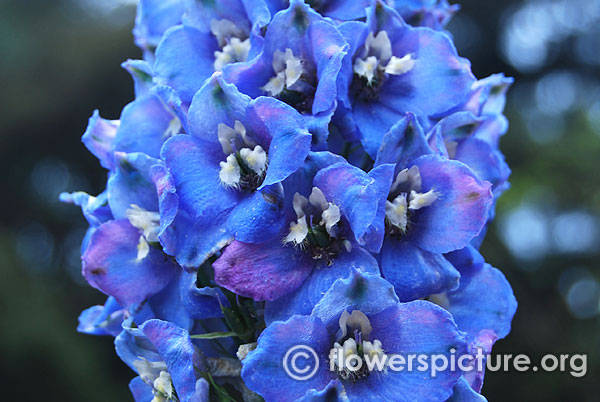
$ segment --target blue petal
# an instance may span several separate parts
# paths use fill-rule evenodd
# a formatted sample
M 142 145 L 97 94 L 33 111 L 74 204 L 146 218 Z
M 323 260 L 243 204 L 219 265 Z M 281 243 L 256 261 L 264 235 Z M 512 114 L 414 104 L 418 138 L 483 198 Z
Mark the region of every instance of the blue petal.
M 359 310 L 368 316 L 378 313 L 389 307 L 396 306 L 399 302 L 398 298 L 394 292 L 394 287 L 387 281 L 377 274 L 373 274 L 363 273 L 359 271 L 353 271 L 350 276 L 344 279 L 338 279 L 331 287 L 319 302 L 313 308 L 311 315 L 320 318 L 327 327 L 330 333 L 335 333 L 339 327 L 339 320 L 340 314 L 344 311 L 352 312 L 354 310 Z
M 98 110 L 95 110 L 89 120 L 87 128 L 82 137 L 82 141 L 89 151 L 97 157 L 103 167 L 110 170 L 114 165 L 113 157 L 114 143 L 115 138 L 120 122 L 108 120 L 101 118 Z
M 183 0 L 141 0 L 138 4 L 137 15 L 134 29 L 133 31 L 136 44 L 143 49 L 152 49 L 157 45 L 166 30 L 171 27 L 180 23 L 184 11 Z
M 297 402 L 350 402 L 346 395 L 344 388 L 340 380 L 332 380 L 324 389 L 319 391 L 315 390 L 311 390 L 306 393 L 305 396 L 297 400 Z
M 166 32 L 156 51 L 156 59 L 154 67 L 155 73 L 155 82 L 170 86 L 175 89 L 184 103 L 189 104 L 195 94 L 201 87 L 206 79 L 210 77 L 214 71 L 215 51 L 220 50 L 216 39 L 212 34 L 203 32 L 191 26 L 175 26 Z
M 150 167 L 161 162 L 161 161 L 141 153 L 126 154 L 118 152 L 115 155 L 115 172 L 109 179 L 107 185 L 107 190 L 108 202 L 115 219 L 122 219 L 126 218 L 126 211 L 132 207 L 132 205 L 136 205 L 148 211 L 158 211 L 158 203 L 156 189 L 152 177 Z
M 450 398 L 445 402 L 487 402 L 487 399 L 478 393 L 473 390 L 469 384 L 464 378 L 460 378 L 454 387 L 454 392 L 451 398 Z
M 114 150 L 129 153 L 140 152 L 155 158 L 159 158 L 160 150 L 164 142 L 170 135 L 175 134 L 173 131 L 180 126 L 179 120 L 164 104 L 158 96 L 152 94 L 138 99 L 125 106 L 121 115 L 121 123 L 118 129 L 114 143 Z
M 167 183 L 162 182 L 159 190 L 161 213 L 169 217 L 159 237 L 167 253 L 175 256 L 180 264 L 187 267 L 197 267 L 232 238 L 225 228 L 227 216 L 239 200 L 235 191 L 222 187 L 219 177 L 219 164 L 222 154 L 217 145 L 196 139 L 188 135 L 179 135 L 168 140 L 162 150 L 162 156 L 170 173 L 166 177 Z M 176 193 L 176 199 L 171 191 L 174 186 Z M 172 208 L 178 205 L 175 214 Z
M 84 217 L 92 227 L 97 227 L 103 223 L 113 219 L 112 213 L 108 205 L 108 201 L 106 191 L 95 197 L 83 192 L 76 192 L 74 193 L 61 193 L 60 198 L 61 202 L 70 203 L 81 207 Z
M 493 201 L 490 183 L 481 181 L 467 166 L 457 161 L 445 160 L 438 156 L 430 155 L 425 155 L 414 161 L 414 165 L 419 167 L 422 183 L 422 193 L 433 189 L 438 194 L 438 198 L 429 206 L 418 210 L 407 234 L 407 238 L 423 249 L 435 253 L 444 253 L 465 247 L 483 229 L 488 217 L 488 213 Z
M 273 238 L 279 236 L 285 224 L 285 217 L 283 207 L 283 188 L 281 184 L 277 184 L 254 192 L 240 201 L 238 205 L 232 210 L 228 217 L 227 226 L 229 233 L 238 241 L 249 243 L 260 243 Z
M 94 306 L 87 309 L 82 312 L 78 319 L 79 324 L 77 328 L 77 332 L 93 335 L 106 335 L 117 336 L 121 331 L 121 325 L 125 312 L 123 308 L 117 303 L 114 297 L 109 297 L 103 306 Z
M 453 16 L 461 7 L 457 4 L 450 5 L 447 0 L 401 0 L 392 3 L 394 8 L 402 17 L 406 21 L 412 25 L 429 27 L 433 29 L 439 30 L 443 29 Z
M 502 273 L 488 264 L 481 265 L 476 262 L 470 264 L 466 262 L 456 266 L 462 274 L 459 288 L 446 294 L 448 301 L 447 310 L 451 312 L 461 331 L 467 332 L 472 339 L 476 339 L 482 331 L 492 330 L 499 339 L 503 338 L 510 332 L 512 319 L 517 309 L 517 303 L 510 285 Z
M 370 145 L 372 146 L 365 145 L 365 148 L 370 148 L 371 152 L 377 148 L 375 166 L 386 163 L 390 163 L 397 164 L 399 169 L 403 169 L 413 160 L 423 155 L 432 153 L 421 127 L 417 120 L 415 115 L 411 113 L 407 113 L 402 119 L 391 128 L 389 132 L 384 135 L 382 141 Z
M 404 302 L 414 300 L 445 291 L 457 288 L 459 284 L 460 274 L 442 255 L 428 252 L 419 248 L 409 241 L 388 236 L 385 241 L 380 255 L 382 276 L 392 283 L 400 300 Z
M 307 315 L 310 314 L 313 308 L 323 297 L 337 279 L 348 277 L 354 270 L 375 275 L 379 274 L 379 268 L 376 260 L 365 250 L 359 247 L 354 247 L 350 253 L 345 252 L 336 257 L 330 267 L 323 263 L 317 266 L 312 273 L 296 291 L 284 296 L 273 302 L 267 302 L 265 306 L 265 320 L 269 326 L 273 321 L 285 320 L 295 314 Z
M 324 4 L 316 9 L 323 15 L 330 18 L 343 21 L 360 19 L 365 17 L 366 13 L 365 9 L 372 3 L 371 0 L 355 0 L 351 1 L 343 0 L 329 0 L 324 2 Z
M 385 212 L 385 203 L 393 178 L 393 165 L 381 165 L 369 175 L 362 170 L 347 163 L 338 163 L 322 170 L 315 176 L 314 185 L 322 190 L 326 198 L 340 207 L 342 213 L 348 220 L 356 240 L 360 245 L 364 245 L 369 251 L 378 252 L 382 244 L 384 227 L 384 217 L 381 211 Z
M 154 397 L 152 387 L 145 383 L 139 376 L 132 379 L 129 384 L 129 388 L 134 398 L 135 402 L 151 402 Z
M 261 188 L 282 181 L 302 166 L 310 150 L 311 142 L 311 136 L 301 115 L 288 105 L 273 98 L 260 97 L 252 101 L 247 113 L 248 127 L 252 129 L 252 133 L 260 138 L 269 138 L 268 151 L 269 164 L 266 176 Z
M 167 366 L 175 388 L 179 397 L 182 402 L 186 402 L 191 400 L 196 392 L 196 381 L 195 372 L 196 368 L 202 368 L 204 364 L 201 357 L 191 341 L 189 333 L 185 330 L 171 323 L 159 320 L 148 320 L 140 328 L 149 340 L 155 347 Z
M 229 84 L 224 81 L 221 73 L 216 73 L 209 78 L 194 96 L 189 112 L 189 118 L 190 134 L 198 138 L 218 144 L 218 127 L 221 123 L 233 128 L 236 120 L 244 122 L 247 108 L 251 100 L 248 96 L 239 92 L 235 85 Z
M 83 273 L 88 282 L 94 287 L 109 295 L 114 296 L 118 303 L 124 306 L 144 301 L 148 297 L 162 290 L 169 282 L 179 268 L 159 250 L 151 246 L 145 258 L 138 259 L 138 245 L 141 233 L 126 220 L 117 220 L 102 224 L 91 236 L 88 247 L 82 257 L 83 265 Z
M 334 379 L 333 373 L 328 370 L 328 356 L 332 343 L 323 323 L 317 317 L 303 316 L 294 316 L 284 322 L 277 322 L 270 325 L 263 331 L 258 340 L 257 348 L 253 351 L 243 360 L 242 377 L 248 387 L 262 396 L 267 400 L 274 400 L 283 402 L 294 401 L 302 397 L 311 390 L 319 391 L 325 388 L 330 381 Z M 305 345 L 311 347 L 316 353 L 319 360 L 319 367 L 314 376 L 304 381 L 293 380 L 286 372 L 283 365 L 284 356 L 289 349 L 297 345 Z M 314 360 L 310 360 L 305 364 L 315 364 Z M 301 359 L 298 359 L 298 366 L 302 365 Z
M 133 60 L 129 59 L 121 64 L 122 67 L 130 73 L 134 81 L 135 96 L 138 98 L 143 97 L 149 94 L 151 89 L 153 86 L 153 73 L 151 65 L 146 60 Z
M 235 241 L 228 246 L 213 264 L 215 272 L 215 281 L 220 285 L 242 296 L 250 297 L 256 300 L 274 300 L 298 288 L 310 273 L 314 264 L 312 260 L 301 251 L 290 246 L 285 246 L 277 239 L 258 244 L 252 244 Z

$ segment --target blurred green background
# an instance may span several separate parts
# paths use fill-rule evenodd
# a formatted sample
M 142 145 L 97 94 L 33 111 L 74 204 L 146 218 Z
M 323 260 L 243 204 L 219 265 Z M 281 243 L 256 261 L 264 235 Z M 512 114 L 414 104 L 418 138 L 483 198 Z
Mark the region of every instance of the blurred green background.
M 131 401 L 126 384 L 134 374 L 115 356 L 111 339 L 79 335 L 75 330 L 79 311 L 89 306 L 103 303 L 104 296 L 87 286 L 80 277 L 79 244 L 86 226 L 77 208 L 59 204 L 56 196 L 62 191 L 84 190 L 96 194 L 104 187 L 105 173 L 79 141 L 91 112 L 97 107 L 105 118 L 118 119 L 121 108 L 133 98 L 133 87 L 128 75 L 119 65 L 125 59 L 142 57 L 130 34 L 135 12 L 133 0 L 4 0 L 0 2 L 0 146 L 2 170 L 0 221 L 0 401 Z M 488 262 L 504 271 L 520 303 L 510 337 L 497 343 L 494 353 L 527 353 L 534 359 L 549 353 L 588 353 L 588 374 L 582 378 L 573 378 L 567 373 L 489 373 L 483 390 L 489 401 L 597 401 L 600 388 L 600 208 L 600 0 L 466 1 L 449 27 L 461 55 L 470 58 L 477 78 L 503 71 L 517 80 L 509 96 L 507 113 L 512 125 L 501 145 L 513 170 L 512 189 L 499 200 L 497 217 L 482 248 Z

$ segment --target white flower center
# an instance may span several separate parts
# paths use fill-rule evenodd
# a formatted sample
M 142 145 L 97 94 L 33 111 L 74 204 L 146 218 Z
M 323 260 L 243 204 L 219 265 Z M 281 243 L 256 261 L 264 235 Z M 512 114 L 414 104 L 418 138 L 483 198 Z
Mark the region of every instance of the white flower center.
M 158 212 L 148 211 L 132 203 L 130 208 L 126 210 L 126 216 L 131 224 L 133 226 L 141 230 L 146 241 L 153 243 L 158 242 L 158 236 L 160 225 L 160 215 Z
M 391 188 L 390 193 L 391 197 L 386 202 L 385 214 L 387 223 L 393 228 L 393 231 L 399 231 L 400 234 L 406 234 L 410 213 L 412 212 L 431 205 L 439 198 L 439 193 L 432 189 L 424 193 L 421 192 L 422 185 L 420 172 L 417 166 L 413 166 L 409 169 L 405 169 L 399 172 Z
M 285 89 L 294 90 L 299 90 L 301 85 L 300 79 L 304 71 L 301 59 L 294 56 L 292 50 L 287 48 L 285 52 L 282 52 L 278 50 L 275 51 L 273 57 L 273 69 L 276 75 L 270 79 L 266 85 L 260 88 L 271 96 L 275 97 L 281 94 Z
M 371 31 L 366 40 L 362 56 L 356 59 L 354 65 L 354 71 L 357 75 L 366 79 L 368 84 L 372 85 L 375 79 L 380 80 L 384 74 L 397 75 L 401 75 L 407 73 L 413 69 L 415 65 L 415 61 L 409 53 L 400 58 L 393 56 L 391 42 L 386 31 L 380 31 L 375 37 Z
M 224 153 L 228 155 L 225 161 L 220 162 L 220 168 L 219 177 L 222 183 L 227 187 L 240 188 L 247 190 L 253 190 L 259 187 L 266 174 L 268 162 L 267 154 L 264 149 L 249 137 L 245 128 L 241 122 L 236 121 L 233 128 L 223 124 L 218 125 L 218 137 Z
M 251 45 L 249 39 L 244 31 L 229 20 L 221 19 L 221 20 L 211 20 L 211 32 L 216 37 L 221 50 L 214 52 L 215 59 L 214 64 L 214 68 L 217 72 L 221 70 L 228 64 L 238 62 L 243 62 L 247 60 Z

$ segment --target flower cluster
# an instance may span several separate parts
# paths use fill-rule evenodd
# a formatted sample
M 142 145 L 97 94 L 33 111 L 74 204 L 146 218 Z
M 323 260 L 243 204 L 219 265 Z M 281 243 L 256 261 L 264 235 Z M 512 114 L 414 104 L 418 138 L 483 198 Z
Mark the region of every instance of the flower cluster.
M 517 303 L 503 274 L 484 262 L 477 249 L 494 214 L 494 201 L 508 186 L 509 170 L 497 146 L 508 125 L 502 112 L 510 80 L 499 74 L 476 81 L 467 60 L 460 57 L 444 27 L 457 8 L 441 0 L 140 0 L 134 32 L 136 43 L 144 52 L 144 59 L 124 62 L 135 83 L 135 100 L 124 108 L 119 120 L 105 120 L 95 111 L 81 140 L 108 171 L 106 190 L 96 197 L 81 192 L 61 195 L 62 200 L 80 206 L 90 226 L 82 245 L 82 271 L 89 284 L 109 296 L 105 304 L 87 309 L 79 316 L 79 332 L 113 336 L 118 356 L 138 374 L 129 384 L 136 401 L 325 401 L 480 401 L 483 371 L 446 370 L 434 377 L 407 371 L 353 372 L 330 360 L 330 350 L 373 356 L 406 353 L 439 354 L 489 352 L 494 342 L 508 334 Z M 300 382 L 284 372 L 282 359 L 288 349 L 300 344 L 313 348 L 322 364 L 313 377 Z

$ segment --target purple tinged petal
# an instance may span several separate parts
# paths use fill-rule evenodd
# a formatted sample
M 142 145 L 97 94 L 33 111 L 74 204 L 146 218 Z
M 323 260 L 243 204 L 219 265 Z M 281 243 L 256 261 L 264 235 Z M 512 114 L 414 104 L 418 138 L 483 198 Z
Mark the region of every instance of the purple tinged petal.
M 250 297 L 257 301 L 266 300 L 272 301 L 296 289 L 306 278 L 310 273 L 314 265 L 313 261 L 301 251 L 295 248 L 283 245 L 276 239 L 262 244 L 252 244 L 235 241 L 228 246 L 213 264 L 215 272 L 215 281 L 221 286 L 245 297 Z
M 114 165 L 113 157 L 114 143 L 117 131 L 120 124 L 120 120 L 108 120 L 101 118 L 98 110 L 95 110 L 90 118 L 85 132 L 82 137 L 82 141 L 89 151 L 97 157 L 104 168 L 111 170 Z
M 454 392 L 452 396 L 445 402 L 487 402 L 487 399 L 475 391 L 464 378 L 460 378 L 454 387 Z
M 310 390 L 301 398 L 296 401 L 298 402 L 350 402 L 345 392 L 343 384 L 340 380 L 333 380 L 322 390 Z
M 272 302 L 267 302 L 265 306 L 265 320 L 269 326 L 273 321 L 279 321 L 286 320 L 294 314 L 309 315 L 315 306 L 338 279 L 347 277 L 354 271 L 375 275 L 379 275 L 379 266 L 373 256 L 365 250 L 355 246 L 350 253 L 344 252 L 336 257 L 330 267 L 323 263 L 317 265 L 310 275 L 298 289 Z
M 500 339 L 505 337 L 510 332 L 512 319 L 517 309 L 517 303 L 510 285 L 503 274 L 497 269 L 487 264 L 480 264 L 477 251 L 469 247 L 475 258 L 471 264 L 463 252 L 463 257 L 451 257 L 454 263 L 461 273 L 461 279 L 459 288 L 446 294 L 447 300 L 447 306 L 442 306 L 452 313 L 460 330 L 468 333 L 471 339 L 476 339 L 487 331 L 493 331 L 496 337 Z
M 79 324 L 77 328 L 77 332 L 93 335 L 107 335 L 116 336 L 122 331 L 121 324 L 124 317 L 125 311 L 116 301 L 114 297 L 109 297 L 104 305 L 102 306 L 97 305 L 84 310 L 80 315 L 78 319 Z
M 429 206 L 417 211 L 407 234 L 407 238 L 421 248 L 432 253 L 445 253 L 465 247 L 474 237 L 478 235 L 485 225 L 493 199 L 490 183 L 479 180 L 473 172 L 465 165 L 459 161 L 446 160 L 438 156 L 426 155 L 415 160 L 413 165 L 418 166 L 422 182 L 422 192 L 433 190 L 438 194 L 438 198 Z
M 324 389 L 330 381 L 334 379 L 333 375 L 328 369 L 328 356 L 332 343 L 323 323 L 316 317 L 295 315 L 285 322 L 276 322 L 270 325 L 263 331 L 258 340 L 258 347 L 243 360 L 242 377 L 248 387 L 268 400 L 275 400 L 283 402 L 294 401 L 302 397 L 311 390 L 319 391 Z M 283 365 L 284 356 L 289 349 L 298 345 L 305 345 L 311 347 L 317 354 L 319 361 L 319 368 L 313 377 L 305 381 L 293 380 L 286 372 Z
M 147 255 L 143 258 L 138 258 L 138 249 L 141 233 L 126 220 L 117 220 L 102 224 L 92 235 L 87 248 L 82 257 L 83 265 L 83 274 L 89 283 L 94 287 L 109 295 L 114 296 L 118 303 L 125 306 L 141 302 L 150 296 L 157 293 L 165 287 L 179 268 L 159 250 L 150 246 Z

